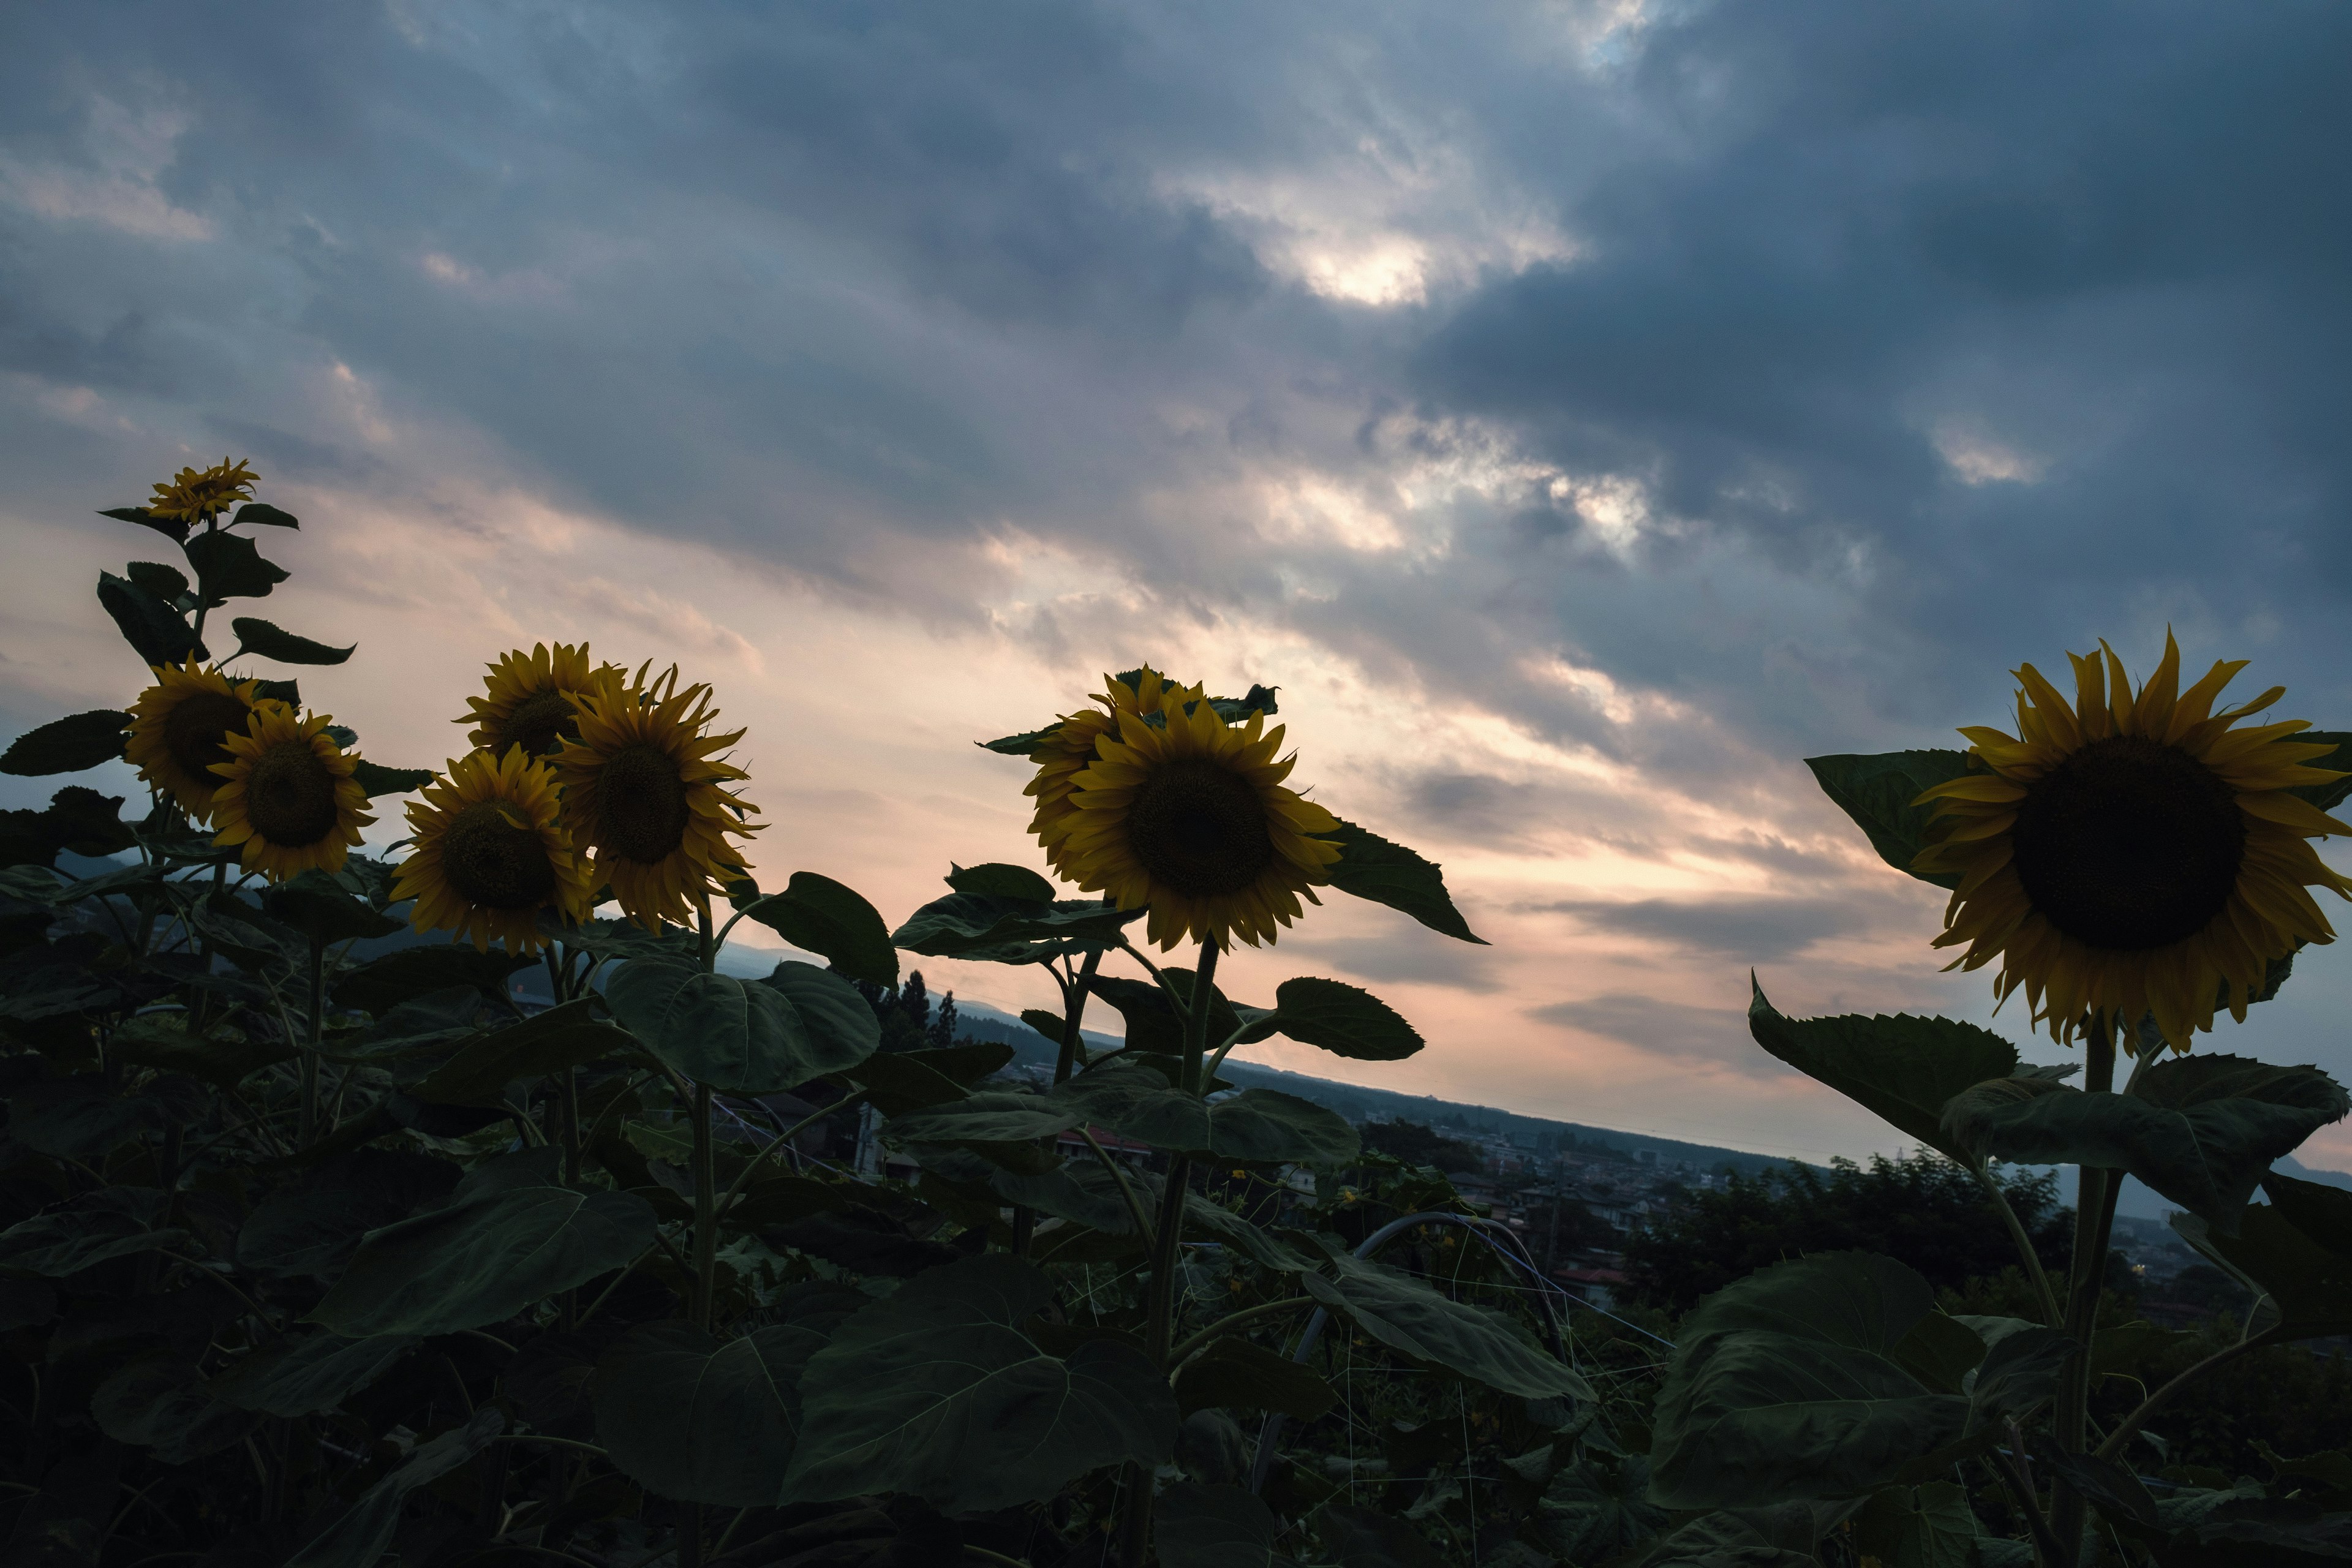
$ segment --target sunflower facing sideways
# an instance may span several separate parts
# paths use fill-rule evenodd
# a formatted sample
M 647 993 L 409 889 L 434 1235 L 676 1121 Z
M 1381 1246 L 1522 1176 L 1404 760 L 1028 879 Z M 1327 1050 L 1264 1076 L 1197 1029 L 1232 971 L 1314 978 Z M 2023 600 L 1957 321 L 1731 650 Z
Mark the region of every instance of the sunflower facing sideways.
M 2172 1049 L 2184 1052 L 2223 1005 L 2241 1021 L 2273 961 L 2334 935 L 2309 887 L 2352 898 L 2352 884 L 2322 863 L 2307 840 L 2352 829 L 2288 791 L 2345 776 L 2306 765 L 2336 748 L 2294 739 L 2305 721 L 2232 728 L 2284 695 L 2277 687 L 2239 708 L 2214 713 L 2216 698 L 2246 661 L 2221 662 L 2185 692 L 2179 689 L 2179 652 L 2169 634 L 2161 664 L 2136 694 L 2117 656 L 2072 656 L 2077 693 L 2072 704 L 2030 664 L 2017 671 L 2019 734 L 1978 726 L 1961 730 L 1986 770 L 1933 786 L 1917 798 L 1935 806 L 1930 839 L 1914 868 L 1960 876 L 1937 947 L 1967 946 L 1953 966 L 1971 971 L 2000 958 L 1996 995 L 2023 990 L 2033 1020 L 2062 1043 L 2082 1035 L 2092 1014 L 2126 1025 L 2150 1016 Z
M 1310 885 L 1327 880 L 1325 868 L 1340 858 L 1340 847 L 1310 835 L 1337 831 L 1340 824 L 1329 813 L 1284 785 L 1296 756 L 1276 759 L 1285 729 L 1264 730 L 1264 714 L 1228 725 L 1206 700 L 1167 706 L 1163 728 L 1128 710 L 1115 714 L 1118 738 L 1097 737 L 1097 760 L 1078 773 L 1049 828 L 1060 835 L 1060 870 L 1085 890 L 1104 892 L 1122 910 L 1149 906 L 1148 936 L 1166 950 L 1187 936 L 1226 948 L 1235 935 L 1255 947 L 1301 914 L 1300 894 L 1315 901 Z
M 360 828 L 374 819 L 365 809 L 367 795 L 352 777 L 356 757 L 345 754 L 326 730 L 332 718 L 320 713 L 300 718 L 283 703 L 266 701 L 255 706 L 244 734 L 230 734 L 224 742 L 229 757 L 211 770 L 226 781 L 213 797 L 216 845 L 241 847 L 240 866 L 278 883 L 313 868 L 331 873 L 341 868 L 351 847 L 362 842 Z
M 1043 844 L 1049 863 L 1058 870 L 1064 868 L 1064 845 L 1075 816 L 1065 807 L 1078 775 L 1097 760 L 1096 741 L 1106 735 L 1117 737 L 1119 712 L 1148 714 L 1203 696 L 1203 687 L 1183 688 L 1146 666 L 1125 677 L 1106 675 L 1104 691 L 1092 700 L 1103 705 L 1100 711 L 1087 709 L 1066 716 L 1045 734 L 1030 755 L 1039 769 L 1024 792 L 1037 801 L 1030 830 Z
M 258 477 L 243 459 L 232 463 L 225 458 L 222 463 L 202 470 L 185 467 L 171 481 L 153 485 L 153 494 L 145 510 L 155 518 L 197 525 L 208 517 L 216 517 L 234 505 L 248 500 Z
M 566 739 L 578 739 L 577 701 L 583 694 L 616 692 L 625 682 L 624 672 L 613 664 L 591 665 L 588 644 L 536 645 L 528 654 L 517 648 L 503 655 L 490 667 L 484 682 L 488 695 L 467 699 L 469 714 L 454 721 L 473 726 L 467 737 L 471 744 L 498 757 L 517 745 L 530 757 L 551 757 Z
M 577 739 L 566 739 L 554 762 L 562 788 L 563 825 L 574 847 L 593 854 L 593 879 L 609 887 L 627 915 L 647 926 L 688 922 L 713 889 L 742 872 L 743 855 L 729 838 L 758 830 L 741 820 L 757 811 L 723 786 L 749 774 L 716 757 L 742 738 L 742 730 L 715 736 L 704 733 L 715 717 L 708 684 L 677 689 L 676 666 L 647 686 L 641 679 L 580 697 Z
M 450 930 L 485 952 L 491 939 L 501 940 L 510 954 L 528 957 L 545 944 L 536 927 L 539 911 L 551 908 L 567 926 L 585 920 L 593 910 L 594 885 L 585 858 L 574 855 L 560 821 L 560 804 L 552 769 L 513 746 L 496 759 L 480 750 L 450 763 L 446 775 L 428 785 L 406 809 L 415 849 L 396 872 L 392 897 L 415 900 L 411 923 L 417 931 Z
M 231 736 L 244 733 L 257 703 L 257 680 L 233 681 L 211 666 L 199 666 L 192 657 L 183 667 L 152 666 L 157 683 L 143 690 L 134 704 L 124 755 L 152 789 L 169 795 L 197 826 L 212 820 L 214 796 L 222 784 L 215 766 L 231 760 L 226 742 Z

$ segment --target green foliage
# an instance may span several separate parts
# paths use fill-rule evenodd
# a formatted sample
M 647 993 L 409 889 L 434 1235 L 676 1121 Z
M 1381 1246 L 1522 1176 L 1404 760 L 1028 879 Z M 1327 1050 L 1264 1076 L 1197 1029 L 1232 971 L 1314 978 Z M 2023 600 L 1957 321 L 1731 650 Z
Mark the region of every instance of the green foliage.
M 800 1428 L 797 1384 L 811 1356 L 826 1342 L 824 1333 L 791 1323 L 763 1327 L 723 1342 L 688 1322 L 641 1323 L 624 1335 L 596 1364 L 593 1394 L 596 1433 L 622 1472 L 659 1496 L 741 1508 L 771 1504 L 779 1496 Z
M 122 756 L 124 731 L 132 721 L 131 713 L 110 710 L 100 710 L 74 715 L 36 727 L 16 737 L 0 755 L 0 773 L 22 775 L 43 775 L 83 771 Z
M 624 964 L 606 989 L 605 997 L 620 1023 L 667 1065 L 687 1077 L 731 1092 L 760 1094 L 787 1089 L 818 1077 L 855 1067 L 879 1046 L 879 1029 L 865 1002 L 847 983 L 805 963 L 782 962 L 764 982 L 751 982 L 707 972 L 689 958 L 656 953 Z
M 230 624 L 243 651 L 282 663 L 320 666 L 338 665 L 347 661 L 356 650 L 356 645 L 338 648 L 288 632 L 268 620 L 256 617 L 235 617 Z
M 1462 941 L 1485 945 L 1456 910 L 1444 885 L 1441 868 L 1414 852 L 1341 818 L 1338 830 L 1319 836 L 1342 847 L 1341 859 L 1326 869 L 1331 885 L 1343 892 L 1400 910 L 1430 929 Z
M 862 896 L 839 882 L 809 871 L 794 872 L 783 892 L 761 897 L 751 883 L 738 884 L 744 895 L 737 900 L 740 914 L 771 927 L 793 945 L 828 959 L 833 971 L 851 980 L 886 985 L 897 983 L 898 969 L 896 950 L 884 920 Z
M 1822 790 L 1860 826 L 1881 858 L 1897 869 L 1939 887 L 1957 889 L 1959 879 L 1954 873 L 1924 874 L 1914 869 L 1914 862 L 1926 843 L 1931 808 L 1916 804 L 1916 797 L 1928 788 L 1968 774 L 1971 767 L 1970 754 L 1958 750 L 1922 750 L 1872 755 L 1834 755 L 1806 759 Z

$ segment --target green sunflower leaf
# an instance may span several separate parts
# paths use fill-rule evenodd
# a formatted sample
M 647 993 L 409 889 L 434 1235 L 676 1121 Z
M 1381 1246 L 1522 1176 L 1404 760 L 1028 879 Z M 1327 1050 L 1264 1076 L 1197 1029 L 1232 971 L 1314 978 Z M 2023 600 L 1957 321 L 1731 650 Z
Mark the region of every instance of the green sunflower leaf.
M 1749 1026 L 1753 1037 L 1768 1053 L 1861 1104 L 1906 1135 L 1967 1164 L 1979 1163 L 1965 1144 L 1943 1128 L 1944 1108 L 1953 1098 L 1985 1081 L 2008 1078 L 2019 1069 L 2018 1053 L 2010 1043 L 1974 1025 L 1937 1017 L 1845 1016 L 1801 1020 L 1787 1018 L 1772 1007 L 1752 973 Z
M 299 529 L 299 521 L 292 515 L 265 503 L 250 502 L 241 506 L 235 514 L 231 526 L 253 524 Z
M 209 604 L 219 606 L 233 597 L 267 597 L 278 583 L 287 580 L 290 574 L 262 557 L 253 541 L 241 535 L 218 531 L 193 536 L 183 544 L 184 552 L 197 573 L 200 595 Z
M 353 761 L 352 777 L 370 798 L 410 793 L 423 788 L 437 775 L 430 769 L 401 769 L 383 766 L 361 758 Z
M 629 1331 L 597 1363 L 592 1394 L 598 1439 L 621 1471 L 654 1495 L 687 1501 L 740 1508 L 771 1506 L 778 1496 L 802 1424 L 796 1384 L 811 1356 L 825 1343 L 825 1335 L 799 1325 L 769 1326 L 723 1342 L 688 1322 L 643 1323 Z
M 1424 1041 L 1403 1017 L 1364 989 L 1328 979 L 1301 977 L 1285 981 L 1276 990 L 1276 1006 L 1269 1013 L 1254 1010 L 1245 1042 L 1278 1033 L 1352 1059 L 1397 1060 L 1421 1050 Z
M 1591 1400 L 1594 1393 L 1577 1372 L 1537 1347 L 1515 1321 L 1491 1309 L 1456 1300 L 1416 1278 L 1354 1255 L 1332 1238 L 1319 1234 L 1307 1237 L 1323 1253 L 1331 1275 L 1311 1272 L 1299 1276 L 1305 1289 L 1325 1306 L 1352 1320 L 1358 1328 L 1387 1346 L 1506 1393 L 1534 1399 L 1560 1395 Z
M 256 617 L 235 617 L 230 624 L 245 652 L 285 663 L 321 666 L 341 664 L 351 658 L 357 645 L 339 648 L 289 633 L 269 621 Z
M 479 953 L 470 944 L 452 942 L 400 949 L 346 971 L 333 984 L 331 995 L 337 1007 L 363 1011 L 380 1019 L 398 1005 L 424 994 L 458 985 L 469 985 L 486 998 L 505 994 L 509 975 L 532 965 L 535 960 L 508 953 L 501 947 Z
M 2271 1300 L 2279 1315 L 2277 1336 L 2285 1339 L 2320 1338 L 2352 1332 L 2352 1194 L 2272 1173 L 2262 1184 L 2271 1204 L 2246 1208 L 2237 1236 L 2223 1236 L 2197 1215 L 2178 1214 L 2169 1223 L 2197 1250 Z
M 157 517 L 144 507 L 103 509 L 97 513 L 110 519 L 133 522 L 154 530 L 178 542 L 184 542 L 191 525 L 183 519 Z
M 2324 811 L 2332 811 L 2352 795 L 2352 732 L 2313 731 L 2301 731 L 2288 738 L 2293 743 L 2328 743 L 2337 748 L 2333 753 L 2313 759 L 2303 765 L 2342 773 L 2347 776 L 2325 784 L 2299 786 L 2288 791 Z
M 131 562 L 126 567 L 126 574 L 131 582 L 178 609 L 184 610 L 194 607 L 190 584 L 184 574 L 170 565 L 157 563 Z
M 946 881 L 954 891 L 1045 904 L 1053 903 L 1058 889 L 1043 876 L 1031 868 L 1005 863 L 988 863 L 968 868 L 953 865 Z
M 152 1449 L 155 1458 L 168 1465 L 182 1465 L 236 1443 L 257 1424 L 255 1415 L 214 1398 L 194 1363 L 163 1352 L 134 1360 L 100 1383 L 90 1397 L 90 1413 L 102 1431 L 116 1442 Z
M 498 1031 L 464 1042 L 452 1056 L 408 1090 L 415 1099 L 433 1104 L 499 1105 L 509 1085 L 519 1079 L 541 1077 L 593 1061 L 635 1045 L 635 1037 L 624 1029 L 593 1020 L 596 998 L 582 997 Z
M 394 1542 L 408 1494 L 458 1468 L 482 1451 L 503 1430 L 506 1416 L 498 1406 L 485 1405 L 466 1424 L 419 1445 L 405 1462 L 363 1493 L 355 1504 L 288 1560 L 285 1568 L 373 1568 Z
M 2132 1093 L 2085 1092 L 2046 1078 L 2003 1078 L 1975 1086 L 1954 1098 L 1942 1115 L 1943 1132 L 1976 1161 L 1992 1157 L 2025 1163 L 2069 1163 L 2124 1170 L 2226 1235 L 2236 1235 L 2241 1215 L 2273 1161 L 2291 1152 L 2320 1127 L 2343 1118 L 2352 1105 L 2343 1088 L 2316 1068 L 2275 1066 L 2232 1056 L 2198 1054 L 2149 1067 Z
M 1172 1457 L 1179 1414 L 1165 1376 L 1138 1350 L 1112 1340 L 1089 1340 L 1064 1357 L 1048 1353 L 1022 1327 L 1054 1302 L 1053 1286 L 1037 1268 L 1003 1254 L 986 1254 L 922 1272 L 841 1323 L 799 1380 L 804 1420 L 780 1498 L 784 1502 L 817 1501 L 892 1491 L 918 1496 L 945 1513 L 965 1513 L 1014 1507 L 1053 1496 L 1079 1474 L 1128 1459 L 1150 1470 Z
M 268 890 L 261 900 L 266 913 L 317 943 L 332 944 L 353 939 L 381 937 L 404 929 L 405 922 L 379 911 L 353 895 L 328 873 L 313 868 Z
M 421 1342 L 413 1336 L 396 1335 L 354 1340 L 322 1332 L 252 1353 L 210 1381 L 205 1387 L 214 1398 L 240 1409 L 293 1419 L 331 1408 L 373 1384 Z
M 1341 859 L 1325 869 L 1330 885 L 1349 894 L 1395 909 L 1431 929 L 1465 942 L 1485 945 L 1485 940 L 1475 935 L 1453 903 L 1439 866 L 1410 849 L 1342 819 L 1335 831 L 1314 836 L 1342 847 Z
M 1054 1136 L 1079 1124 L 1087 1115 L 1082 1105 L 1064 1097 L 984 1090 L 957 1100 L 911 1110 L 889 1119 L 881 1131 L 894 1142 L 918 1143 L 1006 1143 Z
M 773 929 L 794 947 L 825 957 L 843 976 L 877 985 L 896 984 L 899 969 L 889 929 L 869 901 L 845 885 L 810 871 L 795 872 L 782 892 L 751 899 L 739 906 L 741 915 Z
M 703 972 L 695 958 L 657 951 L 621 963 L 606 984 L 604 997 L 621 1024 L 668 1066 L 697 1081 L 728 1092 L 758 1094 L 780 1091 L 856 1067 L 880 1047 L 879 1024 L 861 994 L 843 978 L 803 963 L 786 961 L 759 983 Z
M 955 892 L 919 908 L 890 938 L 897 946 L 923 955 L 1016 964 L 1039 963 L 1076 951 L 1108 945 L 1123 927 L 1144 915 L 1142 908 L 1125 912 L 1102 900 L 1060 900 L 1048 904 L 990 894 Z
M 169 603 L 126 579 L 101 571 L 96 591 L 100 603 L 142 662 L 151 666 L 180 665 L 188 658 L 209 658 L 208 651 L 183 617 Z
M 1961 751 L 1923 750 L 1869 755 L 1839 754 L 1806 759 L 1822 790 L 1860 826 L 1884 860 L 1900 871 L 1948 889 L 1958 888 L 1960 877 L 1954 873 L 1925 874 L 1913 869 L 1913 863 L 1925 845 L 1930 808 L 1912 804 L 1924 790 L 1970 773 L 1970 754 Z
M 1281 1163 L 1334 1170 L 1355 1163 L 1361 1150 L 1356 1129 L 1336 1112 L 1291 1095 L 1262 1088 L 1250 1088 L 1210 1106 L 1208 1114 L 1210 1151 L 1218 1159 L 1253 1163 Z
M 1162 1073 L 1150 1068 L 1115 1061 L 1076 1076 L 1056 1087 L 1045 1098 L 1074 1109 L 1085 1122 L 1158 1149 L 1188 1152 L 1208 1149 L 1212 1134 L 1212 1117 L 1200 1097 L 1171 1086 Z
M 975 743 L 983 748 L 1001 754 L 1029 757 L 1044 743 L 1051 739 L 1062 726 L 1058 723 L 1042 729 Z
M 0 755 L 0 772 L 23 777 L 80 772 L 123 756 L 124 732 L 134 716 L 120 710 L 100 710 L 72 715 L 32 729 L 16 737 Z

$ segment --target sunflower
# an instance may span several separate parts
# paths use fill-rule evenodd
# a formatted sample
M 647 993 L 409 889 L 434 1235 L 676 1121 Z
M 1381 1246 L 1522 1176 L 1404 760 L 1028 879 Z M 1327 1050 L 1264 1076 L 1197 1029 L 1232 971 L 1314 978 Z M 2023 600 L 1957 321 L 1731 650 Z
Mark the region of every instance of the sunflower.
M 587 692 L 615 692 L 626 680 L 623 671 L 612 664 L 591 666 L 588 644 L 537 646 L 527 654 L 519 649 L 506 653 L 491 665 L 483 681 L 488 695 L 467 699 L 470 714 L 453 721 L 474 726 L 467 738 L 472 744 L 497 757 L 517 745 L 530 757 L 551 757 L 565 739 L 578 739 L 577 700 Z
M 1118 741 L 1104 733 L 1096 741 L 1097 759 L 1074 779 L 1059 869 L 1086 890 L 1106 892 L 1122 910 L 1149 906 L 1149 938 L 1170 949 L 1186 935 L 1228 947 L 1234 935 L 1255 946 L 1301 914 L 1300 893 L 1316 901 L 1310 888 L 1340 856 L 1339 847 L 1309 835 L 1335 831 L 1338 819 L 1283 784 L 1297 757 L 1276 758 L 1285 729 L 1263 731 L 1264 716 L 1255 712 L 1243 724 L 1227 724 L 1205 700 L 1165 707 L 1160 726 L 1133 710 L 1117 711 Z
M 1077 775 L 1097 760 L 1096 742 L 1100 737 L 1118 734 L 1117 716 L 1122 712 L 1148 714 L 1203 696 L 1203 687 L 1182 688 L 1147 666 L 1123 676 L 1105 676 L 1105 690 L 1092 700 L 1102 705 L 1102 710 L 1085 710 L 1067 715 L 1044 737 L 1030 754 L 1039 770 L 1024 793 L 1037 799 L 1030 832 L 1042 842 L 1049 863 L 1058 870 L 1064 866 L 1064 846 L 1078 817 L 1069 801 Z
M 325 731 L 332 716 L 320 714 L 299 717 L 283 703 L 264 700 L 254 707 L 244 733 L 228 735 L 224 743 L 228 757 L 210 770 L 226 781 L 214 795 L 215 844 L 242 847 L 240 866 L 278 883 L 313 868 L 332 873 L 342 868 L 350 847 L 362 842 L 360 827 L 373 821 L 364 792 L 352 777 L 356 757 L 346 755 Z
M 2352 899 L 2352 884 L 2321 862 L 2307 839 L 2352 830 L 2289 791 L 2345 776 L 2306 765 L 2335 747 L 2292 740 L 2306 721 L 2231 728 L 2284 695 L 2277 687 L 2242 707 L 2213 713 L 2218 695 L 2247 661 L 2219 662 L 2188 691 L 2179 691 L 2179 649 L 2170 637 L 2155 675 L 2134 694 L 2121 660 L 2102 642 L 2102 656 L 2071 656 L 2077 689 L 2073 705 L 2030 664 L 2017 670 L 2019 735 L 1976 726 L 1960 730 L 1984 769 L 1926 790 L 1915 804 L 1934 803 L 1930 838 L 1914 868 L 1960 876 L 1936 946 L 1967 948 L 1951 967 L 1972 971 L 2000 957 L 1996 996 L 2022 989 L 2033 1019 L 2062 1043 L 2084 1034 L 2088 1014 L 2127 1025 L 2150 1016 L 2170 1047 L 2182 1052 L 2224 1005 L 2238 1020 L 2264 984 L 2267 966 L 2304 943 L 2331 942 L 2332 927 L 2305 888 L 2318 886 Z
M 704 733 L 715 717 L 708 684 L 677 689 L 676 666 L 647 686 L 640 679 L 582 693 L 577 700 L 579 737 L 565 740 L 554 761 L 562 792 L 562 821 L 573 845 L 593 852 L 594 879 L 611 889 L 626 914 L 653 928 L 665 920 L 683 925 L 712 889 L 742 871 L 744 858 L 728 837 L 757 831 L 740 819 L 757 811 L 722 785 L 749 774 L 714 756 L 741 740 L 742 730 L 717 736 Z
M 227 738 L 243 732 L 257 704 L 257 680 L 233 681 L 212 666 L 200 666 L 191 657 L 183 667 L 152 666 L 157 683 L 144 689 L 134 704 L 124 757 L 138 768 L 140 779 L 156 792 L 168 793 L 196 825 L 209 824 L 220 780 L 213 769 L 229 759 Z
M 406 810 L 415 848 L 395 875 L 393 898 L 415 900 L 410 921 L 417 931 L 452 930 L 485 952 L 492 938 L 501 939 L 509 953 L 527 957 L 545 944 L 536 927 L 539 910 L 552 908 L 566 925 L 584 921 L 593 910 L 594 885 L 586 858 L 574 855 L 560 821 L 560 805 L 553 771 L 516 746 L 496 758 L 480 750 L 450 763 L 446 776 L 430 784 Z
M 183 521 L 192 525 L 226 511 L 230 506 L 248 500 L 258 477 L 243 459 L 232 464 L 226 457 L 222 463 L 203 470 L 185 467 L 168 483 L 157 483 L 146 510 L 155 518 Z

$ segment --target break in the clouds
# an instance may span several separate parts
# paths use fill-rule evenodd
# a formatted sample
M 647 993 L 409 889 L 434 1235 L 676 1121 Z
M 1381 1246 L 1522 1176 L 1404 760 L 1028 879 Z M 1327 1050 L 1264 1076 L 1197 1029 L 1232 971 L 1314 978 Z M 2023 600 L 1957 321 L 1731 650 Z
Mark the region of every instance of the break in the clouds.
M 1360 908 L 1316 915 L 1297 958 L 1391 989 L 1434 1047 L 1382 1079 L 1583 1117 L 1828 1152 L 1877 1135 L 1811 1087 L 1708 1047 L 1764 965 L 1784 1006 L 1986 1009 L 1980 981 L 1939 976 L 1927 945 L 1941 900 L 1876 864 L 1796 765 L 1805 753 L 1926 744 L 2003 711 L 2009 667 L 2107 638 L 2144 669 L 2171 625 L 2193 658 L 2247 656 L 2323 723 L 2352 718 L 2347 653 L 2352 228 L 2341 7 L 1983 4 L 1194 5 L 385 4 L 49 6 L 15 17 L 0 71 L 0 427 L 13 566 L 0 595 L 6 716 L 18 729 L 136 679 L 79 586 L 142 545 L 89 516 L 193 458 L 248 455 L 307 521 L 272 615 L 363 647 L 316 686 L 389 762 L 438 760 L 472 667 L 510 643 L 565 636 L 690 665 L 753 730 L 773 868 L 827 860 L 899 914 L 952 858 L 1025 856 L 1013 778 L 966 743 L 1074 705 L 1088 676 L 1151 657 L 1224 686 L 1275 680 L 1318 796 L 1443 858 L 1490 949 L 1417 952 L 1423 933 Z M 2253 1047 L 2345 1058 L 2318 1021 L 2348 988 L 2314 954 Z M 1236 971 L 1270 987 L 1291 945 Z

